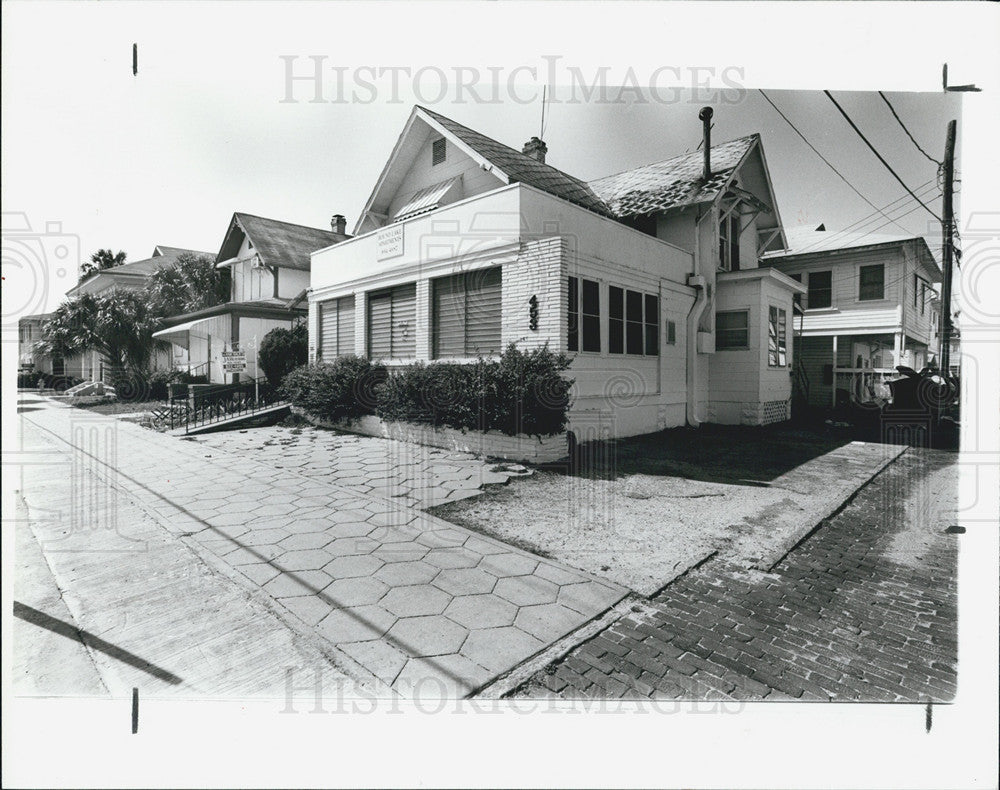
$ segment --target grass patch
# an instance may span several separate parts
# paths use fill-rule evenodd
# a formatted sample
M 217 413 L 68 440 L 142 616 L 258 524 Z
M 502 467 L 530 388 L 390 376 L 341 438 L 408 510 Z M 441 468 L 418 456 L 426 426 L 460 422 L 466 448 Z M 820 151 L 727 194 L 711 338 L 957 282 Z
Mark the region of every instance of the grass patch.
M 102 398 L 86 402 L 76 402 L 72 400 L 65 401 L 76 408 L 84 409 L 98 414 L 111 415 L 138 413 L 151 411 L 161 406 L 163 402 L 159 400 L 139 401 L 121 401 L 111 398 Z

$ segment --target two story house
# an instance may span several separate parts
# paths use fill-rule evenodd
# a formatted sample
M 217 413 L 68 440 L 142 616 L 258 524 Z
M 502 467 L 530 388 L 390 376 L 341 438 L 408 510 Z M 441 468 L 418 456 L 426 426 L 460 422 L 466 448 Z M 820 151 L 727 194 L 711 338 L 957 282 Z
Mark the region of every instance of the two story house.
M 110 368 L 97 351 L 88 351 L 65 359 L 38 354 L 32 346 L 41 339 L 42 325 L 52 314 L 42 314 L 22 318 L 19 323 L 19 367 L 25 370 L 32 369 L 57 376 L 70 376 L 89 381 L 103 381 Z M 71 298 L 84 294 L 98 294 L 114 288 L 139 289 L 145 287 L 150 276 L 158 270 L 175 266 L 182 255 L 208 256 L 212 254 L 188 249 L 156 245 L 149 259 L 130 262 L 91 273 L 66 292 L 66 297 Z M 170 366 L 169 354 L 157 348 L 150 363 L 153 369 L 162 369 Z
M 223 358 L 224 353 L 256 347 L 266 334 L 274 328 L 290 328 L 306 318 L 305 296 L 309 285 L 310 252 L 347 240 L 344 216 L 334 214 L 329 231 L 237 212 L 230 219 L 215 265 L 231 271 L 231 294 L 228 303 L 166 319 L 153 337 L 171 344 L 173 367 L 205 378 L 210 383 L 229 383 L 239 381 L 241 373 L 226 371 Z M 259 378 L 255 355 L 252 351 L 247 356 L 246 377 Z
M 810 406 L 832 407 L 854 400 L 863 402 L 888 397 L 887 379 L 898 376 L 895 366 L 904 365 L 919 370 L 936 357 L 937 295 L 933 285 L 941 282 L 940 270 L 924 239 L 918 236 L 869 234 L 800 229 L 788 232 L 788 250 L 765 254 L 762 261 L 806 285 L 795 327 L 803 394 Z
M 573 356 L 570 374 L 575 381 L 569 428 L 580 441 L 607 436 L 628 436 L 701 421 L 758 424 L 787 419 L 790 413 L 791 320 L 793 297 L 806 289 L 775 267 L 758 267 L 759 255 L 785 246 L 760 137 L 755 134 L 713 147 L 710 142 L 710 109 L 703 110 L 704 150 L 587 183 L 546 163 L 547 144 L 533 137 L 518 151 L 428 109 L 415 106 L 357 222 L 355 237 L 313 253 L 309 296 L 310 358 L 316 361 L 353 353 L 396 366 L 431 360 L 466 361 L 499 353 L 511 342 L 523 348 L 544 347 Z

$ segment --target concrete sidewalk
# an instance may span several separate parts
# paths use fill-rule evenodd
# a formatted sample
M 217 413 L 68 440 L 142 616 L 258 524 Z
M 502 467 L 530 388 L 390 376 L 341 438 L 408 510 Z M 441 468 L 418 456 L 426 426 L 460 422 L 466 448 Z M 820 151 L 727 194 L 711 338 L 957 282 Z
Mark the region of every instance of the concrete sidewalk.
M 137 504 L 205 562 L 239 573 L 240 588 L 283 620 L 295 635 L 317 638 L 321 652 L 354 677 L 401 694 L 468 695 L 609 608 L 626 594 L 626 589 L 448 523 L 400 502 L 227 453 L 222 453 L 127 423 L 22 395 L 24 433 L 53 443 L 67 460 L 69 489 L 61 516 L 41 538 L 47 557 L 57 548 L 88 563 L 95 528 L 129 554 L 148 536 L 119 515 L 120 497 Z M 134 651 L 169 672 L 179 650 L 202 647 L 215 637 L 206 624 L 225 622 L 229 609 L 203 588 L 180 593 L 175 582 L 166 585 L 140 549 L 141 562 L 127 580 L 137 595 L 159 591 L 159 612 L 170 612 L 174 595 L 184 600 L 176 615 L 165 620 L 164 639 Z M 94 612 L 98 591 L 108 580 L 74 572 L 71 564 L 55 569 L 57 583 L 78 601 L 80 622 L 95 622 L 100 637 L 132 650 L 129 628 L 117 608 Z M 45 507 L 51 483 L 27 475 L 24 493 L 29 507 Z M 124 562 L 104 557 L 98 562 L 119 568 Z M 100 483 L 84 482 L 81 470 Z M 203 612 L 200 624 L 190 612 Z M 253 629 L 243 637 L 253 643 Z

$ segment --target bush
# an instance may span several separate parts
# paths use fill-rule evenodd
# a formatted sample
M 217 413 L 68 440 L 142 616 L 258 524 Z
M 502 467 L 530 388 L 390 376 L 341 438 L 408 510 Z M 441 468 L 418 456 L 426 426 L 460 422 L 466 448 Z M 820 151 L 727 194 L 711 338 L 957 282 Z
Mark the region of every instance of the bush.
M 169 385 L 173 383 L 177 383 L 181 375 L 179 371 L 173 370 L 157 370 L 150 374 L 147 380 L 148 389 L 147 390 L 149 399 L 165 401 L 169 398 Z
M 267 333 L 261 342 L 258 354 L 258 363 L 269 383 L 274 386 L 279 386 L 284 379 L 292 370 L 305 364 L 308 358 L 308 328 L 303 322 L 291 329 L 277 328 Z
M 527 434 L 541 436 L 558 434 L 565 429 L 572 381 L 561 376 L 571 363 L 567 356 L 554 354 L 546 348 L 523 352 L 511 344 L 498 361 L 481 359 L 470 365 L 446 363 L 418 364 L 390 375 L 379 393 L 377 413 L 382 419 L 428 423 L 461 429 L 496 430 L 509 435 Z
M 354 419 L 367 414 L 374 414 L 378 390 L 386 379 L 385 367 L 354 356 L 344 356 L 332 362 L 297 367 L 286 375 L 280 389 L 283 395 L 295 405 L 310 414 L 325 420 L 336 421 Z
M 385 367 L 357 357 L 342 357 L 334 362 L 298 367 L 287 375 L 281 391 L 292 403 L 318 418 L 337 421 L 374 413 L 384 420 L 423 423 L 465 430 L 496 430 L 509 435 L 524 434 L 542 436 L 558 434 L 565 430 L 572 381 L 563 377 L 571 362 L 567 356 L 554 354 L 546 348 L 523 352 L 511 344 L 498 361 L 482 359 L 470 364 L 440 363 L 419 363 L 389 373 Z

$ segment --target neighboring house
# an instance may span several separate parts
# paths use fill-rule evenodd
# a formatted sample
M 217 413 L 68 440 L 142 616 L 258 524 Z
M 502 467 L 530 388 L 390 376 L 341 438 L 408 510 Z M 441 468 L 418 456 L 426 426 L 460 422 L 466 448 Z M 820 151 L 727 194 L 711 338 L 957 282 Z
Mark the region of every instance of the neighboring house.
M 936 367 L 940 366 L 942 359 L 942 348 L 941 344 L 942 332 L 941 302 L 939 297 L 936 293 L 931 300 L 931 318 L 933 330 L 932 352 L 930 363 Z M 951 339 L 949 346 L 949 371 L 952 376 L 960 376 L 961 365 L 960 330 L 956 321 L 952 328 Z
M 869 234 L 797 229 L 788 232 L 789 249 L 765 255 L 763 262 L 802 282 L 807 289 L 801 300 L 802 312 L 795 317 L 795 328 L 802 387 L 810 405 L 829 408 L 852 399 L 866 401 L 889 396 L 885 381 L 898 375 L 895 366 L 904 365 L 919 370 L 937 355 L 936 340 L 937 314 L 935 284 L 941 282 L 941 272 L 924 239 L 918 236 Z
M 419 360 L 469 361 L 480 355 L 496 355 L 512 341 L 522 348 L 545 346 L 575 357 L 569 373 L 575 381 L 570 426 L 580 441 L 604 435 L 628 436 L 701 421 L 759 424 L 787 419 L 790 414 L 791 322 L 793 295 L 805 289 L 775 268 L 757 268 L 761 251 L 784 248 L 782 231 L 760 139 L 756 134 L 709 148 L 709 158 L 699 151 L 587 183 L 545 163 L 547 145 L 534 137 L 519 152 L 423 107 L 415 107 L 357 223 L 357 237 L 313 253 L 309 307 L 311 360 L 353 353 L 401 366 Z
M 229 302 L 199 311 L 167 318 L 153 337 L 171 342 L 173 367 L 207 377 L 210 383 L 239 382 L 240 374 L 224 370 L 223 353 L 248 349 L 245 376 L 258 377 L 255 348 L 268 332 L 277 327 L 289 328 L 306 317 L 305 296 L 309 283 L 310 253 L 350 238 L 345 232 L 345 219 L 335 214 L 328 231 L 235 212 L 230 222 L 216 261 L 218 267 L 228 267 L 231 272 L 231 293 Z
M 18 321 L 18 372 L 29 372 L 34 370 L 40 373 L 53 374 L 53 361 L 50 357 L 37 353 L 34 347 L 36 343 L 42 339 L 42 326 L 52 315 L 51 313 L 22 316 Z M 57 369 L 62 366 L 62 360 L 56 359 Z M 58 375 L 63 375 L 60 369 Z
M 67 298 L 72 298 L 85 294 L 98 294 L 113 288 L 140 289 L 144 287 L 153 273 L 161 269 L 176 266 L 179 258 L 186 254 L 212 257 L 209 253 L 157 244 L 150 258 L 123 264 L 91 273 L 66 293 Z M 70 376 L 91 381 L 104 381 L 111 368 L 97 351 L 89 351 L 66 358 L 51 358 L 27 350 L 21 354 L 20 365 L 32 366 L 41 372 Z M 150 365 L 153 370 L 169 367 L 170 362 L 169 353 L 158 349 L 151 360 Z M 41 338 L 40 324 L 52 314 L 29 316 L 22 320 L 31 323 L 35 342 Z

